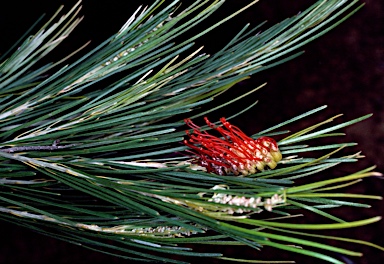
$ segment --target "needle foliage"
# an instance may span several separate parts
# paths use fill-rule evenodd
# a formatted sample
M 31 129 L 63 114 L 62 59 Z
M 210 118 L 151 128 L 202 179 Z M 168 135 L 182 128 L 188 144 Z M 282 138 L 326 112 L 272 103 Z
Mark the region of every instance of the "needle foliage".
M 159 261 L 173 263 L 185 263 L 177 255 L 189 257 L 209 257 L 237 261 L 257 261 L 226 257 L 222 253 L 202 253 L 190 248 L 192 244 L 225 245 L 246 245 L 257 250 L 267 246 L 302 254 L 334 263 L 343 263 L 334 257 L 335 253 L 359 257 L 361 253 L 349 250 L 348 243 L 356 243 L 384 250 L 380 246 L 356 239 L 321 235 L 321 230 L 352 228 L 379 221 L 380 217 L 347 221 L 326 211 L 330 208 L 353 206 L 358 210 L 369 206 L 352 199 L 382 199 L 374 195 L 347 193 L 343 188 L 357 183 L 365 177 L 381 176 L 370 168 L 347 175 L 314 182 L 311 177 L 339 164 L 356 162 L 360 154 L 338 155 L 339 150 L 355 144 L 342 142 L 316 145 L 318 138 L 339 136 L 343 128 L 366 119 L 369 115 L 335 125 L 336 116 L 295 133 L 286 130 L 286 126 L 323 110 L 326 106 L 317 108 L 257 133 L 252 138 L 266 136 L 280 138 L 278 142 L 283 158 L 275 169 L 268 169 L 245 177 L 208 173 L 192 162 L 183 141 L 187 127 L 182 119 L 191 118 L 197 122 L 209 113 L 231 104 L 237 109 L 230 119 L 253 107 L 254 103 L 242 109 L 236 104 L 245 96 L 251 96 L 256 89 L 203 112 L 198 109 L 249 76 L 299 56 L 302 46 L 329 31 L 362 7 L 359 1 L 335 0 L 318 1 L 299 14 L 260 32 L 261 24 L 253 28 L 246 25 L 229 43 L 212 55 L 202 53 L 202 48 L 193 47 L 195 41 L 257 2 L 253 1 L 249 5 L 192 36 L 186 34 L 217 10 L 225 1 L 198 0 L 186 6 L 177 1 L 158 1 L 147 7 L 139 7 L 118 32 L 90 51 L 78 50 L 53 63 L 43 65 L 39 62 L 65 39 L 80 22 L 80 2 L 63 15 L 61 9 L 37 31 L 33 28 L 0 59 L 0 219 L 94 250 L 136 261 Z M 295 224 L 295 217 L 307 210 L 327 219 L 328 224 Z M 346 248 L 327 245 L 329 239 L 344 241 Z M 73 55 L 76 60 L 68 65 L 64 62 Z

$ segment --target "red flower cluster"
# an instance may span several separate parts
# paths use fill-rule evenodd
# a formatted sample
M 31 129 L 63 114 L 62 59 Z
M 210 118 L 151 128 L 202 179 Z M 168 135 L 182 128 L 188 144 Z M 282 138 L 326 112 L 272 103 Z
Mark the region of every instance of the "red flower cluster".
M 267 137 L 261 137 L 255 140 L 247 136 L 237 127 L 230 124 L 223 116 L 220 120 L 224 126 L 216 126 L 205 117 L 204 119 L 208 126 L 222 134 L 222 138 L 212 135 L 205 131 L 201 131 L 200 127 L 196 125 L 189 119 L 185 119 L 186 124 L 193 129 L 193 134 L 186 130 L 189 140 L 184 140 L 184 144 L 193 149 L 192 153 L 195 155 L 196 163 L 206 168 L 208 172 L 212 172 L 221 175 L 226 175 L 230 173 L 237 175 L 241 174 L 244 176 L 256 173 L 256 171 L 262 171 L 267 164 L 272 169 L 277 166 L 277 162 L 281 160 L 282 156 L 274 139 Z

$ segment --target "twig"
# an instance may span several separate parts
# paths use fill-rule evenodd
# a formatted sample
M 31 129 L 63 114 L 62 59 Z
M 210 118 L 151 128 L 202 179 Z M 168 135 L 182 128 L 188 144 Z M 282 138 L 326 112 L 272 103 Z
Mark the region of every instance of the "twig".
M 53 150 L 62 149 L 74 146 L 77 144 L 72 144 L 59 146 L 60 140 L 55 140 L 51 146 L 25 146 L 13 147 L 4 149 L 0 149 L 1 152 L 11 153 L 16 152 L 28 151 L 43 150 L 47 150 L 51 151 Z

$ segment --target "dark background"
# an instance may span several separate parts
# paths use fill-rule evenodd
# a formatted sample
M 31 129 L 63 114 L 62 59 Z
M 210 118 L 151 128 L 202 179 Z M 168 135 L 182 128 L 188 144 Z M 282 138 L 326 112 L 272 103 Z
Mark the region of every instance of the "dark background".
M 344 165 L 321 177 L 331 177 L 330 173 L 341 176 L 377 164 L 377 171 L 384 172 L 384 73 L 384 1 L 367 0 L 364 8 L 338 27 L 303 48 L 307 52 L 298 58 L 272 69 L 257 74 L 250 80 L 243 82 L 231 89 L 226 97 L 231 98 L 268 81 L 265 88 L 236 105 L 212 115 L 212 121 L 224 114 L 235 113 L 233 109 L 259 100 L 259 104 L 232 122 L 250 134 L 322 105 L 329 105 L 327 109 L 290 127 L 293 132 L 340 113 L 345 114 L 337 122 L 346 121 L 370 113 L 375 114 L 370 119 L 342 130 L 347 134 L 345 138 L 336 140 L 340 142 L 359 142 L 358 146 L 349 149 L 349 154 L 362 150 L 366 158 L 355 164 Z M 8 223 L 1 223 L 0 228 L 1 235 L 0 263 L 126 263 L 121 259 L 107 256 L 46 237 Z M 117 31 L 141 3 L 148 3 L 152 1 L 98 1 L 84 0 L 82 13 L 86 18 L 67 41 L 63 43 L 60 48 L 51 55 L 52 60 L 67 54 L 87 41 L 92 40 L 91 47 L 96 45 Z M 266 19 L 269 27 L 285 18 L 296 14 L 315 1 L 273 0 L 275 1 L 262 1 L 232 20 L 198 41 L 196 46 L 205 45 L 205 52 L 212 53 L 223 46 L 248 22 L 255 26 Z M 76 1 L 41 1 L 17 1 L 9 2 L 0 9 L 0 53 L 4 53 L 41 14 L 47 13 L 47 20 L 62 3 L 67 11 Z M 304 257 L 273 250 L 267 248 L 259 253 L 249 249 L 229 248 L 225 254 L 247 258 L 272 259 L 294 259 L 299 263 L 318 263 Z M 384 245 L 384 225 L 382 221 L 365 227 L 328 233 L 357 238 Z M 342 209 L 335 213 L 340 217 L 349 220 L 362 219 L 384 214 L 384 203 L 380 201 L 371 201 L 372 209 Z M 379 250 L 363 246 L 351 245 L 349 248 L 363 252 L 365 257 L 352 259 L 354 263 L 369 264 L 383 262 L 384 254 Z M 383 195 L 384 183 L 383 179 L 371 178 L 350 189 L 351 192 Z M 200 29 L 247 4 L 250 0 L 238 0 L 227 3 L 210 19 Z M 306 222 L 317 222 L 322 220 L 309 214 Z M 331 245 L 341 245 L 332 241 Z M 226 100 L 224 96 L 220 100 Z

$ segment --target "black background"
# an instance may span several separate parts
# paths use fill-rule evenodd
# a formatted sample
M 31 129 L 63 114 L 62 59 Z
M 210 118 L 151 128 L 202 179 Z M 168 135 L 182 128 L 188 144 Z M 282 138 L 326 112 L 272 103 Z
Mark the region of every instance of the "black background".
M 266 87 L 235 105 L 211 115 L 210 119 L 214 120 L 224 115 L 230 115 L 243 106 L 259 100 L 258 105 L 232 121 L 250 134 L 322 105 L 329 105 L 327 109 L 288 128 L 295 131 L 340 113 L 345 114 L 338 122 L 346 121 L 370 113 L 375 114 L 370 119 L 342 130 L 348 135 L 336 141 L 359 142 L 358 146 L 349 149 L 348 154 L 362 150 L 366 158 L 355 164 L 344 165 L 320 177 L 340 176 L 376 164 L 378 171 L 384 172 L 384 40 L 384 1 L 367 0 L 365 7 L 352 17 L 332 31 L 304 47 L 305 53 L 298 58 L 272 69 L 260 73 L 234 87 L 224 96 L 217 101 L 221 102 L 240 94 L 265 82 L 269 83 Z M 77 246 L 46 237 L 8 223 L 0 223 L 1 238 L 0 263 L 124 263 L 128 261 L 96 253 Z M 80 46 L 88 40 L 92 40 L 90 47 L 95 46 L 118 30 L 141 3 L 151 3 L 151 1 L 98 1 L 84 0 L 82 13 L 86 17 L 69 39 L 51 54 L 50 60 L 55 60 Z M 212 53 L 222 47 L 248 22 L 255 26 L 266 19 L 269 27 L 285 18 L 296 14 L 314 1 L 273 0 L 260 2 L 237 17 L 197 41 L 196 47 L 204 45 L 206 53 Z M 0 53 L 5 52 L 29 27 L 42 13 L 47 13 L 46 20 L 62 3 L 67 11 L 76 1 L 19 1 L 7 2 L 7 6 L 2 5 L 0 12 Z M 226 249 L 226 254 L 243 258 L 268 259 L 294 259 L 299 263 L 318 263 L 303 257 L 266 248 L 262 252 L 236 247 Z M 382 221 L 365 227 L 328 233 L 357 238 L 384 245 L 384 225 Z M 356 220 L 384 214 L 384 205 L 383 201 L 371 201 L 372 209 L 345 208 L 333 213 L 347 220 Z M 352 192 L 383 195 L 384 183 L 383 179 L 373 178 L 347 190 Z M 363 258 L 351 258 L 354 263 L 382 263 L 384 254 L 378 250 L 363 246 L 351 245 L 350 248 L 365 253 Z M 198 27 L 201 29 L 247 4 L 249 0 L 237 0 L 226 3 L 208 21 Z M 322 220 L 309 214 L 305 221 L 314 223 Z M 331 240 L 331 245 L 342 245 Z

